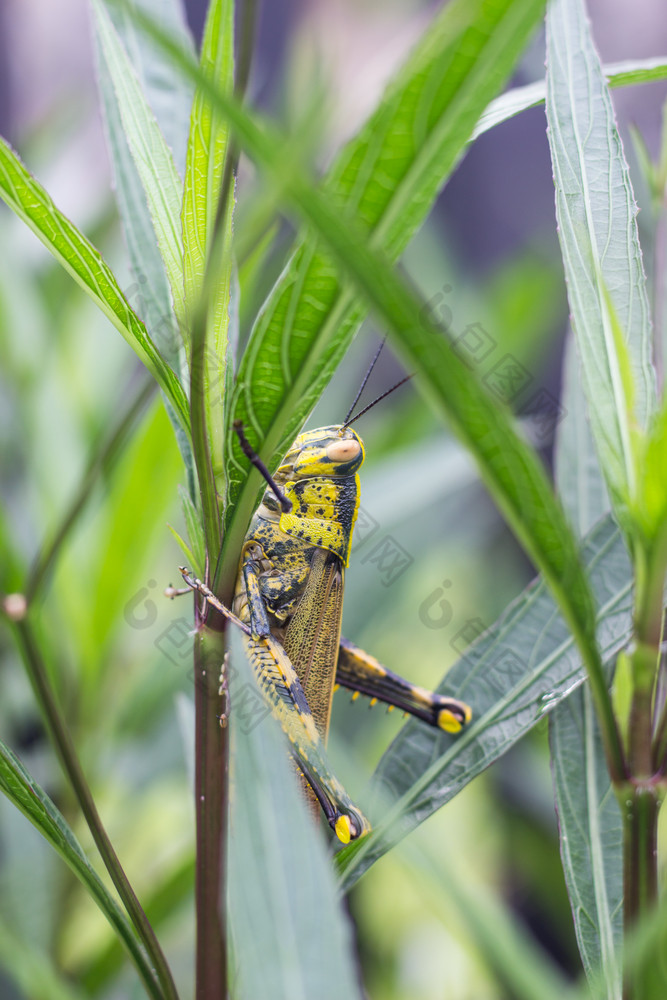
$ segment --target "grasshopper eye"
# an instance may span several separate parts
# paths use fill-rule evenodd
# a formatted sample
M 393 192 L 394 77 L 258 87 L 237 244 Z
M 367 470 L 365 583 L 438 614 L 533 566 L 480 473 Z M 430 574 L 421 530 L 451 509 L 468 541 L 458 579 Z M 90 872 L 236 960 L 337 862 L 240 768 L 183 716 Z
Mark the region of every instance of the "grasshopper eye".
M 358 441 L 351 439 L 333 441 L 326 448 L 326 452 L 327 458 L 334 462 L 348 462 L 356 458 L 360 453 L 361 449 Z

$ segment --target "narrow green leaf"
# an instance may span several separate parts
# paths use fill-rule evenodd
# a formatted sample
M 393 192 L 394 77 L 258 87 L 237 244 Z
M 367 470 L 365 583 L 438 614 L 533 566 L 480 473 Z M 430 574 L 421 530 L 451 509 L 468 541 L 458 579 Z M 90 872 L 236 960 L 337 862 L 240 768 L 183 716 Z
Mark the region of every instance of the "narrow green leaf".
M 621 949 L 623 881 L 622 819 L 609 777 L 599 728 L 588 687 L 582 686 L 551 714 L 549 735 L 563 869 L 573 912 L 575 930 L 584 967 L 592 982 L 605 978 L 607 1000 L 618 1000 L 621 994 L 620 968 L 617 959 Z M 556 444 L 556 481 L 566 509 L 578 534 L 582 536 L 609 510 L 609 500 L 596 457 L 587 416 L 574 342 L 570 336 L 565 355 L 563 402 L 565 416 L 559 426 Z M 607 673 L 613 668 L 613 658 L 607 663 Z
M 436 16 L 362 129 L 342 151 L 324 183 L 327 200 L 340 213 L 355 213 L 376 246 L 395 261 L 424 220 L 437 194 L 458 162 L 479 114 L 510 73 L 545 8 L 541 0 L 453 0 Z M 326 385 L 368 310 L 355 291 L 346 284 L 313 233 L 301 242 L 259 315 L 240 366 L 232 419 L 241 419 L 251 431 L 253 444 L 270 468 L 277 464 Z M 247 482 L 247 465 L 233 439 L 227 441 L 233 460 L 230 466 L 230 515 L 244 528 L 258 491 L 256 477 Z M 277 187 L 289 182 L 292 159 L 283 144 L 270 152 Z
M 382 757 L 375 775 L 381 792 L 390 796 L 393 805 L 366 838 L 340 852 L 339 862 L 345 887 L 349 887 L 374 861 L 461 790 L 472 779 L 504 753 L 552 709 L 582 683 L 585 675 L 576 645 L 542 579 L 530 586 L 448 673 L 439 690 L 467 701 L 473 708 L 472 724 L 456 737 L 445 736 L 410 720 Z M 608 659 L 630 638 L 632 626 L 631 578 L 625 545 L 610 516 L 588 533 L 583 554 L 599 604 L 598 639 L 604 659 Z
M 561 856 L 581 958 L 587 974 L 594 982 L 602 975 L 607 983 L 607 1000 L 619 1000 L 621 993 L 619 959 L 622 937 L 622 870 L 622 822 L 619 808 L 608 774 L 602 742 L 589 689 L 585 687 L 558 706 L 550 721 L 550 741 L 553 776 L 559 825 Z
M 172 536 L 179 546 L 185 558 L 185 563 L 188 567 L 193 565 L 195 573 L 199 574 L 200 570 L 197 566 L 193 553 L 187 543 L 175 528 L 171 524 L 166 525 Z
M 0 139 L 0 196 L 9 206 L 33 231 L 52 254 L 94 301 L 130 345 L 165 393 L 173 406 L 183 430 L 187 433 L 189 428 L 189 411 L 186 397 L 175 375 L 162 358 L 148 336 L 144 326 L 131 309 L 110 269 L 93 246 L 56 207 L 47 193 L 29 173 L 16 154 L 4 139 Z
M 96 33 L 105 62 L 116 92 L 118 106 L 129 147 L 143 187 L 172 295 L 175 315 L 183 330 L 185 323 L 185 315 L 183 289 L 183 252 L 180 221 L 182 186 L 170 151 L 144 95 L 136 73 L 125 51 L 102 0 L 91 0 Z
M 579 360 L 574 339 L 570 332 L 566 343 L 563 367 L 562 418 L 557 429 L 554 454 L 556 487 L 564 507 L 577 536 L 582 538 L 610 511 L 610 501 L 594 448 L 583 390 Z
M 637 209 L 608 91 L 581 0 L 551 0 L 547 16 L 547 117 L 556 191 L 556 212 L 574 330 L 579 344 L 592 428 L 602 467 L 617 512 L 621 516 L 639 490 L 634 434 L 636 426 L 645 429 L 655 405 L 655 380 L 651 362 L 651 330 L 645 280 L 636 224 Z M 618 354 L 610 312 L 614 311 L 626 339 L 634 401 L 628 399 L 623 359 Z M 607 307 L 607 291 L 613 310 Z
M 228 915 L 233 939 L 237 978 L 235 993 L 236 1000 L 257 1000 L 260 996 L 280 1000 L 361 998 L 352 956 L 352 936 L 337 893 L 327 851 L 296 781 L 296 771 L 289 769 L 285 741 L 256 688 L 236 632 L 230 632 L 234 668 L 230 670 L 234 792 L 230 802 Z
M 0 789 L 25 816 L 51 845 L 70 868 L 96 903 L 124 945 L 140 976 L 149 996 L 161 1000 L 162 993 L 146 955 L 138 942 L 126 917 L 88 860 L 67 822 L 39 785 L 34 781 L 11 750 L 0 742 Z
M 135 283 L 125 293 L 135 311 L 142 318 L 150 336 L 163 357 L 177 374 L 182 385 L 187 385 L 188 377 L 184 347 L 174 312 L 170 290 L 142 184 L 125 135 L 115 90 L 98 36 L 95 36 L 98 83 L 114 180 L 114 190 Z M 144 91 L 177 164 L 184 164 L 189 114 L 193 90 L 191 82 L 173 71 L 164 53 L 140 32 L 125 11 L 112 8 L 112 18 Z M 184 23 L 178 0 L 138 0 L 144 10 L 159 16 L 160 22 L 170 24 L 182 43 L 192 49 L 191 39 Z M 194 482 L 193 460 L 190 440 L 183 431 L 170 404 L 166 401 L 167 411 L 174 426 L 178 442 L 188 474 L 190 485 Z
M 98 84 L 106 128 L 107 141 L 114 177 L 114 189 L 135 282 L 126 294 L 135 310 L 142 318 L 152 339 L 163 356 L 178 375 L 182 384 L 186 383 L 186 367 L 181 335 L 174 315 L 171 294 L 143 186 L 125 134 L 116 92 L 99 35 L 94 37 L 96 51 Z M 172 141 L 185 151 L 187 132 L 187 113 L 183 122 L 179 122 L 180 112 L 184 99 L 191 101 L 192 85 L 178 74 L 166 72 L 165 57 L 150 40 L 140 33 L 125 12 L 113 9 L 114 21 L 150 104 L 157 102 L 163 127 L 168 130 Z M 170 18 L 165 8 L 165 0 L 142 0 L 142 5 L 148 10 L 154 9 L 173 22 L 175 11 Z M 179 138 L 179 124 L 184 134 Z M 166 0 L 166 6 L 171 6 L 171 0 Z
M 642 490 L 638 500 L 638 512 L 641 525 L 646 535 L 654 539 L 663 535 L 667 529 L 667 477 L 665 473 L 667 466 L 667 398 L 663 403 L 649 430 L 642 459 Z
M 191 114 L 182 211 L 183 256 L 185 308 L 189 321 L 200 307 L 215 228 L 223 176 L 230 151 L 228 122 L 212 102 L 208 91 L 199 85 L 195 93 Z M 217 275 L 209 275 L 210 300 L 207 306 L 205 366 L 207 419 L 213 473 L 220 492 L 224 492 L 224 421 L 222 403 L 227 377 L 229 315 L 232 265 L 232 221 L 234 202 L 232 190 L 225 206 L 225 216 L 220 222 L 219 246 L 214 260 L 220 264 Z M 211 0 L 205 26 L 200 61 L 200 71 L 220 92 L 232 94 L 234 86 L 234 0 Z
M 122 44 L 139 78 L 143 92 L 171 151 L 180 176 L 184 173 L 190 114 L 194 90 L 192 82 L 173 72 L 172 62 L 159 47 L 138 30 L 133 19 L 124 11 L 104 0 Z M 195 46 L 185 18 L 183 0 L 133 0 L 148 16 L 152 16 L 178 39 L 185 50 L 195 57 Z
M 490 129 L 533 107 L 539 106 L 545 102 L 546 86 L 543 79 L 534 83 L 511 89 L 490 103 L 480 118 L 471 137 L 471 142 Z M 634 60 L 608 64 L 602 68 L 609 86 L 615 88 L 654 81 L 667 78 L 667 59 Z
M 205 542 L 201 517 L 190 496 L 186 490 L 179 488 L 179 494 L 181 501 L 183 513 L 187 528 L 191 548 L 194 559 L 194 565 L 200 578 L 204 578 L 205 556 Z

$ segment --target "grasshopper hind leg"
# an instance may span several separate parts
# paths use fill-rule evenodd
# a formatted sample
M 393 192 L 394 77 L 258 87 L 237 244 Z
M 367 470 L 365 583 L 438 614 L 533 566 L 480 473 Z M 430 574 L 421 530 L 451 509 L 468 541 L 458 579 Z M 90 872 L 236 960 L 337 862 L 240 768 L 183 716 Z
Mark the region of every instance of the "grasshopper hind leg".
M 450 733 L 457 733 L 470 721 L 472 714 L 470 707 L 464 702 L 432 692 L 412 684 L 386 668 L 373 657 L 346 639 L 341 639 L 336 678 L 336 683 L 358 693 L 364 694 L 373 700 L 381 701 L 392 707 L 397 707 L 434 727 Z

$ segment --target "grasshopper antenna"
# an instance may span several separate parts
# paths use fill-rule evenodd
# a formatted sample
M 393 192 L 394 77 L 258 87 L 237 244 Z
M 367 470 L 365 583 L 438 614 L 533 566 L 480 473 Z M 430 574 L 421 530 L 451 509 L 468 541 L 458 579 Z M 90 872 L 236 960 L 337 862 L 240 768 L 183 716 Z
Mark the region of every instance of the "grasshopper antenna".
M 348 417 L 342 426 L 345 428 L 358 419 L 372 408 L 378 403 L 389 395 L 413 377 L 413 374 L 409 374 L 400 380 L 393 386 L 377 397 L 374 400 L 351 417 Z
M 343 426 L 345 428 L 349 424 L 351 415 L 365 387 L 379 357 L 387 338 L 383 338 L 373 358 L 352 404 L 349 409 L 344 421 Z
M 252 448 L 245 435 L 242 421 L 236 420 L 233 425 L 233 428 L 238 437 L 241 448 L 248 459 L 258 470 L 274 493 L 284 513 L 289 513 L 292 509 L 292 503 L 286 496 L 277 484 L 262 461 Z

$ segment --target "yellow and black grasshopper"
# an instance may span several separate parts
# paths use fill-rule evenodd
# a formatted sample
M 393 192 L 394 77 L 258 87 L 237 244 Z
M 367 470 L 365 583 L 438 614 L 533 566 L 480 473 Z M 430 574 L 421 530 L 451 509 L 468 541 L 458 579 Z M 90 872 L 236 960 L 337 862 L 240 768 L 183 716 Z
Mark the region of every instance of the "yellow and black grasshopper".
M 304 432 L 297 438 L 272 478 L 244 439 L 242 428 L 236 428 L 245 452 L 270 483 L 244 540 L 232 613 L 221 604 L 203 583 L 181 569 L 185 582 L 243 630 L 247 656 L 260 687 L 292 745 L 292 753 L 340 841 L 347 843 L 369 831 L 370 825 L 329 769 L 324 753 L 335 686 L 339 685 L 400 709 L 450 733 L 458 732 L 471 718 L 470 706 L 410 684 L 341 636 L 344 581 L 359 504 L 360 490 L 358 471 L 365 457 L 361 437 L 346 423 Z

